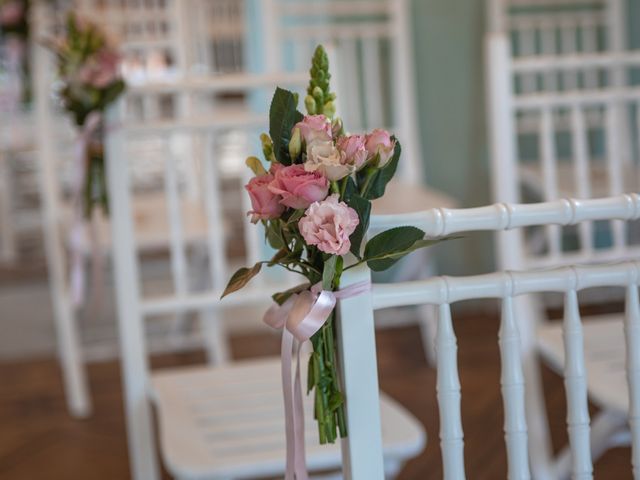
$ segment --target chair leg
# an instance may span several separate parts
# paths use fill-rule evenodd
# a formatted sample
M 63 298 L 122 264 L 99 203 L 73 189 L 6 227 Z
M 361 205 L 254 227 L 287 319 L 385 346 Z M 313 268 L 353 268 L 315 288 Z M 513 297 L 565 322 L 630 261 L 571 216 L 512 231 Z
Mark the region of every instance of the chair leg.
M 91 415 L 92 409 L 85 366 L 82 356 L 75 315 L 70 304 L 66 299 L 58 298 L 54 303 L 54 311 L 58 342 L 58 350 L 63 376 L 68 408 L 71 415 L 77 418 L 85 418 Z M 54 292 L 58 289 L 53 288 Z
M 9 157 L 5 152 L 0 152 L 0 231 L 2 234 L 0 237 L 0 261 L 11 263 L 15 261 L 17 256 L 14 225 L 11 208 L 13 199 L 12 184 L 10 177 L 11 171 L 9 167 Z
M 208 360 L 211 365 L 220 365 L 226 363 L 230 358 L 230 351 L 225 326 L 222 319 L 216 311 L 207 310 L 203 310 L 199 313 L 199 317 L 206 347 Z
M 611 448 L 615 434 L 616 434 L 627 427 L 627 420 L 625 416 L 617 412 L 604 410 L 598 413 L 591 422 L 591 446 L 592 460 L 595 462 L 607 449 Z M 571 451 L 567 445 L 559 454 L 554 464 L 555 478 L 558 480 L 562 480 L 570 478 L 571 472 Z

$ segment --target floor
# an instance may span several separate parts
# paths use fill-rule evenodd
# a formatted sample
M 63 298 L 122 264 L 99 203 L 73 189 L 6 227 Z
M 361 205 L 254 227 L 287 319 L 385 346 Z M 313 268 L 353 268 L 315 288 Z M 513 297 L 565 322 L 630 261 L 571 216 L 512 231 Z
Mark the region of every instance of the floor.
M 58 369 L 54 360 L 3 362 L 0 367 L 0 480 L 73 480 L 77 479 L 108 480 L 129 478 L 126 452 L 119 370 L 117 362 L 104 362 L 91 365 L 90 374 L 95 413 L 89 420 L 71 420 L 66 413 Z M 469 478 L 490 480 L 506 478 L 501 401 L 499 391 L 499 358 L 496 343 L 497 319 L 487 316 L 468 315 L 455 321 L 459 340 L 459 363 L 463 393 L 463 413 L 466 465 Z M 427 366 L 416 326 L 382 330 L 378 335 L 379 366 L 382 389 L 406 405 L 426 426 L 429 436 L 428 446 L 421 455 L 406 465 L 400 478 L 425 480 L 442 478 L 435 393 L 435 371 Z M 561 380 L 548 370 L 544 375 L 550 414 L 557 427 L 554 432 L 554 444 L 561 445 L 566 439 L 564 432 L 564 394 Z M 236 335 L 232 342 L 234 356 L 239 358 L 279 352 L 279 341 L 275 335 Z M 596 463 L 596 478 L 622 480 L 631 477 L 629 466 L 630 449 L 619 448 L 610 451 Z M 153 359 L 154 367 L 202 361 L 202 354 L 167 355 Z

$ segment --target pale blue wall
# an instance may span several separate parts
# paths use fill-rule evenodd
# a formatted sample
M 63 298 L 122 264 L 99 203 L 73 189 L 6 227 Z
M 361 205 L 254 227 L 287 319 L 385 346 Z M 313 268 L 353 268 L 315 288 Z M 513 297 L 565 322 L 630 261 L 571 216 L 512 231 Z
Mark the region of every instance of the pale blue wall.
M 484 105 L 483 54 L 482 40 L 484 27 L 484 3 L 477 0 L 414 0 L 412 5 L 419 113 L 427 180 L 429 184 L 457 198 L 461 206 L 481 205 L 490 201 Z M 472 237 L 439 247 L 438 257 L 442 272 L 450 274 L 475 272 L 488 269 L 491 265 L 491 246 L 487 238 Z

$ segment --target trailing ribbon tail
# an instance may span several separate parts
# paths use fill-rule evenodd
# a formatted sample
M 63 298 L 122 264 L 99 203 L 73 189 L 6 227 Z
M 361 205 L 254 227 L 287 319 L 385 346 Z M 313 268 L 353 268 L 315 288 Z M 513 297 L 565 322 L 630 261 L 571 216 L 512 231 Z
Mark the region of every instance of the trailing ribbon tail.
M 72 181 L 73 222 L 69 234 L 69 246 L 71 254 L 70 279 L 71 296 L 73 305 L 77 308 L 84 303 L 86 288 L 85 255 L 89 243 L 92 249 L 92 256 L 95 260 L 99 255 L 97 243 L 88 241 L 87 224 L 84 215 L 83 189 L 86 184 L 88 172 L 88 147 L 91 137 L 97 130 L 102 120 L 102 116 L 98 111 L 93 111 L 89 115 L 78 137 L 75 149 L 74 175 Z M 95 271 L 99 266 L 94 262 L 94 278 L 100 278 Z M 101 286 L 97 284 L 96 289 L 101 291 Z
M 338 299 L 352 298 L 371 289 L 371 283 L 368 281 L 355 284 L 336 292 L 323 290 L 320 283 L 315 285 L 310 289 L 291 296 L 283 304 L 270 307 L 264 316 L 263 321 L 272 328 L 283 330 L 281 349 L 281 367 L 285 414 L 286 452 L 286 463 L 285 480 L 308 480 L 305 456 L 303 401 L 300 368 L 300 351 L 302 344 L 317 332 L 326 322 L 334 308 Z M 295 340 L 296 359 L 295 383 L 292 382 L 292 359 Z

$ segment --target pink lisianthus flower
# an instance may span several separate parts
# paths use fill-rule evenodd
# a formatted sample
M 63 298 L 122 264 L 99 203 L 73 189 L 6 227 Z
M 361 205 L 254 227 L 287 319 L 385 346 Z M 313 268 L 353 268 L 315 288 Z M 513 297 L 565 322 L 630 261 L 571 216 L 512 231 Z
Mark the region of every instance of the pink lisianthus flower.
M 314 202 L 324 199 L 328 195 L 329 184 L 328 179 L 318 172 L 307 172 L 302 164 L 280 167 L 274 169 L 274 179 L 269 185 L 269 189 L 273 194 L 281 196 L 280 203 L 285 206 L 296 209 L 306 208 Z
M 300 219 L 298 224 L 300 232 L 307 243 L 311 245 L 316 245 L 319 250 L 325 253 L 337 255 L 343 255 L 349 252 L 351 245 L 349 237 L 355 230 L 359 222 L 357 212 L 345 203 L 339 201 L 339 194 L 334 194 L 322 201 L 313 203 L 306 211 L 304 216 Z
M 277 218 L 284 212 L 285 207 L 280 203 L 281 197 L 275 194 L 269 189 L 269 185 L 274 179 L 273 174 L 265 174 L 253 177 L 245 187 L 250 197 L 252 209 L 248 214 L 251 215 L 251 222 L 256 223 L 260 220 L 267 220 Z
M 119 67 L 120 57 L 117 52 L 108 49 L 104 49 L 98 52 L 81 67 L 77 74 L 77 78 L 81 83 L 89 85 L 98 89 L 106 88 L 119 78 Z
M 369 156 L 369 153 L 366 148 L 366 139 L 365 135 L 352 135 L 348 136 L 344 136 L 339 138 L 337 142 L 337 148 L 343 155 L 344 163 L 353 166 L 356 170 L 360 170 L 365 164 Z
M 4 2 L 0 2 L 0 25 L 5 27 L 9 27 L 17 25 L 22 21 L 24 16 L 25 12 L 24 6 L 22 2 L 18 0 L 11 0 Z
M 307 146 L 316 141 L 330 141 L 332 138 L 332 129 L 331 124 L 327 118 L 323 115 L 306 115 L 304 119 L 296 124 L 293 129 L 294 130 L 298 128 Z
M 329 181 L 337 181 L 349 175 L 355 171 L 355 167 L 345 161 L 345 155 L 337 149 L 331 140 L 327 141 L 316 141 L 308 144 L 306 161 L 304 167 L 306 171 L 314 172 L 317 171 L 322 173 Z
M 365 147 L 366 149 L 372 157 L 379 153 L 379 160 L 378 167 L 384 167 L 393 156 L 396 142 L 386 130 L 378 129 L 374 129 L 370 134 L 366 135 L 366 140 Z

